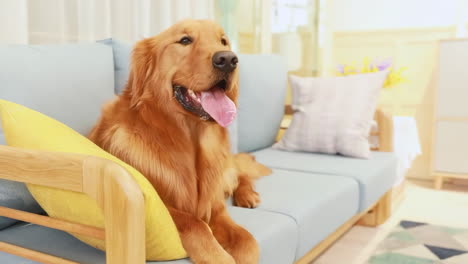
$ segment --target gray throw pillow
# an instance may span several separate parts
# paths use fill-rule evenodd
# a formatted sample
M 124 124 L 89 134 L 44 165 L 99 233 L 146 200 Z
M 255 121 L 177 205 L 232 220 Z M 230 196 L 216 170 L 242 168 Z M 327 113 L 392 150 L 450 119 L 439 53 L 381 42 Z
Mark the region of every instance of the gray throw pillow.
M 388 72 L 383 71 L 375 73 L 359 74 L 343 77 L 333 77 L 319 78 L 290 76 L 290 82 L 293 93 L 293 107 L 295 111 L 291 124 L 280 141 L 273 146 L 277 149 L 292 151 L 302 151 L 344 155 L 359 158 L 370 158 L 369 134 L 378 98 Z

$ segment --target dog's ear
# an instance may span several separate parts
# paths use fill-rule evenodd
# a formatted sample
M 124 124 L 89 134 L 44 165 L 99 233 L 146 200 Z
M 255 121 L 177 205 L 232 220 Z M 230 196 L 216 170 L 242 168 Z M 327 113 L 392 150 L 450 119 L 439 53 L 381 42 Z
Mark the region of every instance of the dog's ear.
M 156 49 L 156 48 L 151 39 L 145 39 L 138 42 L 135 46 L 132 53 L 132 58 L 130 70 L 130 74 L 129 79 L 127 85 L 127 89 L 130 93 L 131 99 L 130 103 L 132 108 L 138 107 L 143 100 L 151 96 L 150 89 L 147 89 L 148 82 L 154 73 L 155 64 L 156 58 L 156 53 L 152 51 Z

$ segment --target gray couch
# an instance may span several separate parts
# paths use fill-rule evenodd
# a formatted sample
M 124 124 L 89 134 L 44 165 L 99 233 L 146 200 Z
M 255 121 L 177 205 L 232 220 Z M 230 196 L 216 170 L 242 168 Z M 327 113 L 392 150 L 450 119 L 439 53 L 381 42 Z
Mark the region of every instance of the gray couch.
M 237 123 L 230 128 L 233 151 L 252 152 L 260 162 L 272 168 L 273 174 L 259 180 L 256 185 L 262 201 L 257 209 L 248 209 L 229 206 L 230 213 L 236 222 L 248 229 L 260 243 L 262 264 L 279 264 L 294 263 L 350 219 L 366 210 L 392 188 L 396 178 L 397 160 L 391 153 L 373 152 L 369 160 L 356 159 L 332 155 L 281 151 L 272 149 L 284 110 L 285 91 L 287 86 L 287 73 L 281 57 L 270 55 L 240 55 L 240 87 L 239 112 Z M 81 133 L 87 133 L 98 118 L 102 104 L 121 91 L 127 77 L 130 46 L 110 40 L 99 43 L 46 46 L 0 46 L 0 98 L 22 104 L 58 119 Z M 0 240 L 84 263 L 105 263 L 104 253 L 82 243 L 70 235 L 64 232 L 0 217 Z M 0 185 L 0 205 L 37 213 L 42 211 L 22 184 L 1 180 Z M 35 263 L 0 251 L 0 264 Z M 180 264 L 191 262 L 185 259 L 166 263 Z M 0 131 L 0 144 L 4 138 Z

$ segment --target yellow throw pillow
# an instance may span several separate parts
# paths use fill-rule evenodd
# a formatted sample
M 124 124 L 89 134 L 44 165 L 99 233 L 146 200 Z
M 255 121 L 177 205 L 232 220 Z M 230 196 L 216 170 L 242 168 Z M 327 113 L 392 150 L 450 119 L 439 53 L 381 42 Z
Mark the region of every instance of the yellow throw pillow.
M 0 99 L 0 115 L 7 144 L 11 146 L 38 150 L 75 153 L 96 156 L 113 161 L 125 168 L 133 177 L 141 189 L 145 199 L 146 243 L 146 259 L 151 260 L 172 260 L 186 257 L 186 253 L 182 246 L 176 227 L 167 209 L 153 187 L 145 177 L 135 169 L 103 150 L 86 138 L 65 125 L 40 113 L 20 105 Z M 103 228 L 104 224 L 103 214 L 96 202 L 85 194 L 28 184 L 28 188 L 34 197 L 47 213 L 52 217 L 96 227 Z M 101 240 L 75 235 L 79 240 L 105 251 L 105 243 Z

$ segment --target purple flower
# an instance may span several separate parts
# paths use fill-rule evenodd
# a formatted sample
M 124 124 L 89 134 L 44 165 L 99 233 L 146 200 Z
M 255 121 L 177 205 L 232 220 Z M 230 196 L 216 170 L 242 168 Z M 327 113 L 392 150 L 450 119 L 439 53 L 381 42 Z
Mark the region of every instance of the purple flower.
M 392 64 L 391 58 L 387 58 L 385 59 L 378 61 L 380 60 L 373 61 L 375 62 L 371 65 L 374 65 L 381 71 L 388 69 Z
M 340 63 L 337 67 L 337 71 L 343 74 L 344 72 L 345 65 L 341 64 Z

